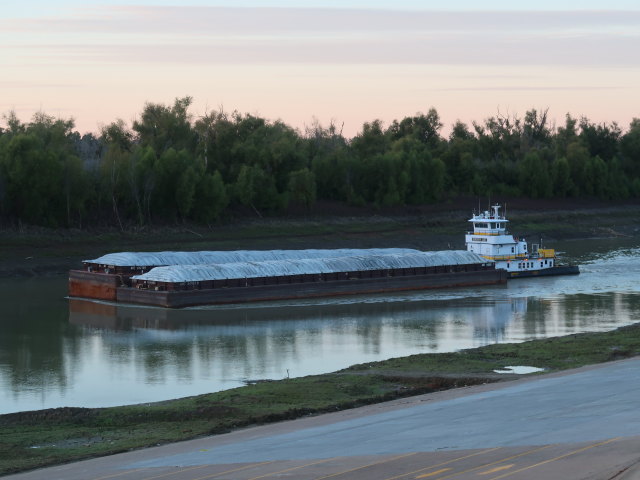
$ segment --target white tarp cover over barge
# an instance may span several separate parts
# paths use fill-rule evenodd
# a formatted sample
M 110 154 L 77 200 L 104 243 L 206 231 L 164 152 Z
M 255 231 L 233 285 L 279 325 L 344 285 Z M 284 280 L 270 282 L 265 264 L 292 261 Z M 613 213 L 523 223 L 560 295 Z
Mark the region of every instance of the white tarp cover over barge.
M 495 264 L 473 252 L 457 251 L 423 252 L 411 249 L 336 249 L 332 250 L 287 250 L 208 252 L 151 252 L 110 254 L 85 263 L 85 270 L 70 270 L 69 291 L 71 297 L 84 298 L 175 308 L 197 305 L 231 303 L 326 296 L 378 293 L 411 290 L 499 284 L 507 282 L 504 270 L 495 270 Z M 165 266 L 156 264 L 171 263 Z
M 197 282 L 213 280 L 240 279 L 338 273 L 408 269 L 444 266 L 482 264 L 492 263 L 477 254 L 466 251 L 450 251 L 422 252 L 415 250 L 406 250 L 386 249 L 397 251 L 390 254 L 380 254 L 369 251 L 347 250 L 339 253 L 354 253 L 348 256 L 316 258 L 290 257 L 285 260 L 231 262 L 208 265 L 177 265 L 157 267 L 142 275 L 134 275 L 132 279 L 134 285 L 144 282 L 174 283 Z M 372 252 L 366 255 L 362 252 Z
M 82 261 L 86 268 L 95 271 L 104 271 L 108 269 L 107 273 L 114 273 L 143 272 L 158 266 L 223 264 L 230 263 L 304 259 L 311 258 L 321 258 L 376 255 L 419 253 L 420 250 L 400 248 L 375 248 L 371 249 L 314 249 L 292 250 L 251 250 L 183 252 L 173 251 L 151 252 L 123 252 L 106 254 L 96 259 Z
M 385 293 L 398 291 L 483 285 L 506 283 L 505 271 L 494 269 L 494 263 L 473 252 L 461 251 L 420 252 L 415 251 L 396 253 L 357 255 L 317 258 L 289 258 L 285 260 L 249 261 L 207 265 L 177 265 L 152 268 L 149 272 L 131 277 L 131 286 L 117 288 L 117 301 L 175 308 L 197 305 L 231 303 L 358 294 Z

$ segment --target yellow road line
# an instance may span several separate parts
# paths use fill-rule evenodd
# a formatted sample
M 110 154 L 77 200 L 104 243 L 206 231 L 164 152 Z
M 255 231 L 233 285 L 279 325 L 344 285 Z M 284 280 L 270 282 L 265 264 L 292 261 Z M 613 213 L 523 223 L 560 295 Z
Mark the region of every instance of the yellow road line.
M 272 463 L 275 461 L 266 461 L 264 462 L 252 464 L 237 468 L 201 477 L 190 480 L 203 480 L 218 477 L 226 474 L 240 471 L 245 470 Z M 207 465 L 210 466 L 212 465 Z
M 210 465 L 197 465 L 199 466 L 194 466 L 187 468 L 183 468 L 177 467 L 175 468 L 179 468 L 179 470 L 162 474 L 155 476 L 150 477 L 146 477 L 142 480 L 149 480 L 166 477 L 168 476 L 175 475 L 185 472 L 193 470 L 201 469 L 206 467 Z
M 552 445 L 545 445 L 547 446 L 540 447 L 518 454 L 505 458 L 483 465 L 475 467 L 443 477 L 439 480 L 442 480 L 460 475 L 477 470 L 501 463 L 510 460 L 530 454 L 539 451 L 543 450 L 550 447 Z
M 129 470 L 115 474 L 96 478 L 96 479 L 93 480 L 104 480 L 117 477 L 126 475 L 130 473 L 139 472 L 137 471 L 146 470 L 143 468 L 137 468 L 139 469 L 135 469 Z
M 333 477 L 344 474 L 359 470 L 365 468 L 385 463 L 410 456 L 414 455 L 418 452 L 412 452 L 412 453 L 400 455 L 389 459 L 376 462 L 358 467 L 352 469 L 321 477 L 316 478 L 315 480 L 319 480 L 327 478 Z
M 511 468 L 516 464 L 507 464 L 509 465 L 505 465 L 493 468 L 487 471 L 483 472 L 479 472 L 478 475 L 487 475 L 498 472 L 499 471 L 506 470 Z
M 425 478 L 426 478 L 440 474 L 451 470 L 451 468 L 445 468 L 432 472 L 420 475 L 414 478 L 418 479 Z
M 595 447 L 604 445 L 612 442 L 617 440 L 622 437 L 615 437 L 617 438 L 610 439 L 606 441 L 590 445 L 574 451 L 561 455 L 557 457 L 540 462 L 499 476 L 495 477 L 489 480 L 496 480 L 507 477 L 514 474 L 542 465 L 585 451 Z
M 331 458 L 327 459 L 325 459 L 311 463 L 289 468 L 287 469 L 270 473 L 248 479 L 249 480 L 256 480 L 262 478 L 268 477 L 269 476 L 276 475 L 284 473 L 303 468 L 327 462 L 333 459 Z
M 178 474 L 187 471 L 204 468 L 209 465 L 198 465 L 200 466 L 195 466 L 184 469 L 178 467 L 175 468 L 180 468 L 179 470 L 166 473 L 150 477 L 146 477 L 142 480 L 150 480 L 169 476 Z M 145 468 L 140 468 L 126 471 L 111 475 L 96 478 L 95 480 L 105 480 L 122 476 L 127 475 L 131 473 L 147 470 L 154 468 L 163 468 L 161 467 L 149 467 Z
M 385 479 L 386 480 L 395 480 L 404 477 L 417 474 L 417 473 L 434 468 L 435 468 L 450 464 L 454 462 L 472 457 L 500 449 L 502 447 L 495 447 L 488 449 L 459 457 L 437 464 L 422 468 L 418 470 L 399 475 Z

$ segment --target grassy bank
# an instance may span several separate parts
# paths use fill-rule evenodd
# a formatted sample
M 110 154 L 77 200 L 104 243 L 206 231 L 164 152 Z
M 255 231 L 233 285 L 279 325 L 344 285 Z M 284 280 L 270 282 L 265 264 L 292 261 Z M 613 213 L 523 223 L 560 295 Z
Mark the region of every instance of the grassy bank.
M 65 408 L 0 415 L 0 475 L 13 472 L 211 434 L 220 433 L 247 426 L 343 409 L 397 398 L 467 385 L 504 380 L 514 377 L 495 374 L 494 370 L 510 365 L 525 365 L 538 367 L 550 372 L 640 355 L 640 323 L 609 332 L 581 334 L 513 344 L 499 344 L 451 353 L 418 355 L 353 366 L 335 373 L 276 381 L 266 381 L 226 391 L 163 402 L 102 409 Z

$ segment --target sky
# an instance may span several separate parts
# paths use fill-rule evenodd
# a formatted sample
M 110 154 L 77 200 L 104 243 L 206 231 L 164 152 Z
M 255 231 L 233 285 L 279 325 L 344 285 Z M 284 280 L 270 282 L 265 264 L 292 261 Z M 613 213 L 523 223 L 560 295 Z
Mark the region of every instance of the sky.
M 302 132 L 316 121 L 327 127 L 333 121 L 348 138 L 358 133 L 364 123 L 379 119 L 385 124 L 435 107 L 445 125 L 444 134 L 457 119 L 469 124 L 500 114 L 523 117 L 529 109 L 546 110 L 557 125 L 563 124 L 566 113 L 598 123 L 617 122 L 624 130 L 640 113 L 640 8 L 638 0 L 539 0 L 535 2 L 451 0 L 447 2 L 423 0 L 101 0 L 21 0 L 0 0 L 0 113 L 14 112 L 25 123 L 39 110 L 59 118 L 74 118 L 78 132 L 94 132 L 119 118 L 130 124 L 142 111 L 146 102 L 170 104 L 178 97 L 193 96 L 193 118 L 218 110 L 255 114 L 271 120 L 281 120 Z

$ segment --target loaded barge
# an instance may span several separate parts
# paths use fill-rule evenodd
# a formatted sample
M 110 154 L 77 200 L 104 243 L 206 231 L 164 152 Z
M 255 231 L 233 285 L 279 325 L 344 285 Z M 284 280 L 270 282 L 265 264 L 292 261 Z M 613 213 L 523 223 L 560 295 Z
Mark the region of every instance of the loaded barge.
M 83 270 L 71 270 L 69 280 L 69 295 L 75 297 L 176 308 L 200 305 L 390 292 L 506 283 L 506 272 L 495 268 L 495 263 L 475 253 L 467 251 L 424 252 L 410 249 L 340 249 L 336 250 L 276 250 L 268 251 L 127 253 L 107 255 L 98 259 L 85 261 Z
M 394 292 L 398 291 L 503 284 L 510 278 L 578 274 L 579 267 L 571 265 L 561 265 L 554 250 L 541 248 L 537 243 L 529 248 L 527 242 L 514 236 L 507 231 L 508 220 L 500 213 L 500 205 L 493 205 L 491 210 L 472 215 L 473 230 L 466 234 L 466 250 L 427 252 L 411 249 L 358 249 L 174 252 L 129 252 L 109 254 L 94 260 L 84 261 L 82 270 L 71 270 L 69 278 L 69 297 L 176 308 L 209 304 L 220 304 L 329 296 Z

